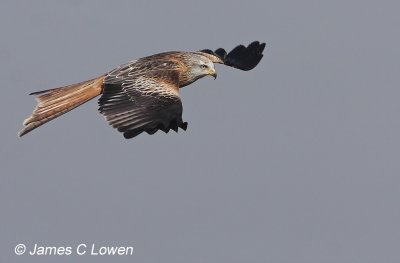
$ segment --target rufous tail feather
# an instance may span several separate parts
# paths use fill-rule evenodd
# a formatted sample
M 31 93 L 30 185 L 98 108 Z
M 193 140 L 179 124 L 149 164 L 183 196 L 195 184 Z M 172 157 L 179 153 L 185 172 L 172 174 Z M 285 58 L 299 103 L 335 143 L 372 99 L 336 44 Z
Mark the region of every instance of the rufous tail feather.
M 20 137 L 51 120 L 60 116 L 101 94 L 103 89 L 103 81 L 105 76 L 103 75 L 97 78 L 79 83 L 70 85 L 63 87 L 47 90 L 32 93 L 29 95 L 37 95 L 38 103 L 31 116 L 23 121 L 24 128 L 19 132 L 18 136 Z

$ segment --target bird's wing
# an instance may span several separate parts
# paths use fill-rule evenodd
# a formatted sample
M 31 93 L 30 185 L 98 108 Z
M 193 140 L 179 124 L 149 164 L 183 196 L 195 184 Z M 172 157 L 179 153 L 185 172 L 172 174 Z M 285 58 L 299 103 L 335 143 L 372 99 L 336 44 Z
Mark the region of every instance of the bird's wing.
M 254 41 L 246 47 L 243 45 L 236 46 L 233 50 L 228 53 L 222 48 L 216 49 L 218 50 L 213 51 L 209 49 L 205 49 L 200 51 L 201 52 L 208 55 L 208 56 L 214 63 L 218 63 L 223 64 L 246 71 L 253 69 L 259 63 L 263 56 L 262 52 L 263 52 L 265 47 L 265 43 L 261 43 L 258 41 Z
M 177 131 L 179 127 L 185 130 L 188 124 L 182 121 L 182 104 L 179 95 L 179 72 L 177 66 L 170 61 L 157 61 L 155 62 L 138 60 L 140 61 L 133 61 L 110 72 L 105 78 L 103 94 L 99 100 L 99 111 L 103 114 L 110 125 L 123 133 L 125 138 L 132 138 L 143 132 L 153 134 L 160 129 L 166 133 L 171 129 Z

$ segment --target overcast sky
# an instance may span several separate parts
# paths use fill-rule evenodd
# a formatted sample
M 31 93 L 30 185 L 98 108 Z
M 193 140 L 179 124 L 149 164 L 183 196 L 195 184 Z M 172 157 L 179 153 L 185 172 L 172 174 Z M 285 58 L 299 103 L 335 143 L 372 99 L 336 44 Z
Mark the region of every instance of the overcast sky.
M 36 1 L 2 0 L 0 4 L 0 83 L 1 87 L 0 208 L 0 262 L 47 262 L 246 263 L 272 262 L 335 263 L 400 262 L 400 120 L 399 116 L 400 6 L 397 1 L 208 1 L 83 1 Z M 189 124 L 187 132 L 147 134 L 128 140 L 106 124 L 94 100 L 43 126 L 22 138 L 16 137 L 23 121 L 32 111 L 36 103 L 30 92 L 66 85 L 95 77 L 133 59 L 164 51 L 230 48 L 257 40 L 267 43 L 264 59 L 254 70 L 247 72 L 217 65 L 218 79 L 205 78 L 181 90 L 184 110 L 183 117 Z M 134 246 L 134 254 L 127 256 L 16 256 L 13 248 L 21 242 L 31 249 L 34 245 L 74 247 L 81 243 L 99 246 Z

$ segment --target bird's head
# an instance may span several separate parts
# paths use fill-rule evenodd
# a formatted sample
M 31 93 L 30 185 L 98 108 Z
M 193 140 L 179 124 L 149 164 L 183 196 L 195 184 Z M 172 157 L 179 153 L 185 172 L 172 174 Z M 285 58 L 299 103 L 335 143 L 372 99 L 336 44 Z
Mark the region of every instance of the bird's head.
M 209 75 L 214 77 L 215 80 L 217 76 L 217 73 L 213 62 L 207 58 L 203 59 L 200 59 L 196 65 L 195 64 L 194 70 L 197 74 L 201 76 L 201 77 Z
M 214 62 L 206 55 L 201 52 L 186 52 L 184 58 L 185 68 L 182 73 L 180 77 L 180 87 L 186 86 L 203 77 L 208 76 L 213 76 L 215 80 L 216 76 L 217 78 L 217 73 L 214 66 Z
M 208 57 L 198 54 L 193 54 L 190 65 L 190 68 L 191 74 L 196 80 L 205 76 L 209 75 L 214 77 L 214 80 L 217 76 L 217 73 L 215 69 L 214 64 Z

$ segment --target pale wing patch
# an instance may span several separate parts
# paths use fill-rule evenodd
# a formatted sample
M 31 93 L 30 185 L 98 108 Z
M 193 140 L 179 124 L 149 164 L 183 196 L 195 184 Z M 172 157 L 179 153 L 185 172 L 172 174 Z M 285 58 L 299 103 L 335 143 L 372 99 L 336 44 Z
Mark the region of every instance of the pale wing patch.
M 143 132 L 152 134 L 159 130 L 167 132 L 171 129 L 177 131 L 179 127 L 186 130 L 187 124 L 182 121 L 182 104 L 179 95 L 179 71 L 167 69 L 162 70 L 166 62 L 164 62 L 160 65 L 152 65 L 151 70 L 145 70 L 149 67 L 148 63 L 141 64 L 139 61 L 132 65 L 128 65 L 120 68 L 120 71 L 114 71 L 105 79 L 105 86 L 102 97 L 99 100 L 99 110 L 105 117 L 108 123 L 119 131 L 124 133 L 124 138 L 131 138 Z

